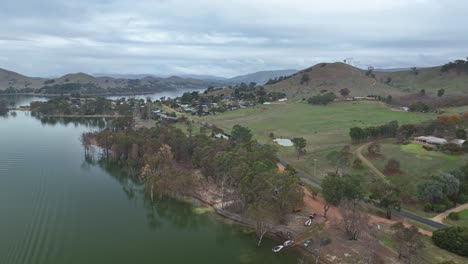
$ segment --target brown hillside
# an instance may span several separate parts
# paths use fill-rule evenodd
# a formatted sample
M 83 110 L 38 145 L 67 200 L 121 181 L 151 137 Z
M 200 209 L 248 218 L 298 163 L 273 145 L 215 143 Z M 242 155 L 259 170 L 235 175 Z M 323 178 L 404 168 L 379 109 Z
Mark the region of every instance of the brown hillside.
M 299 72 L 288 79 L 266 87 L 271 91 L 284 92 L 290 97 L 294 97 L 298 98 L 307 97 L 318 94 L 325 91 L 329 92 L 333 92 L 339 96 L 339 91 L 344 88 L 348 88 L 351 92 L 350 96 L 383 95 L 381 96 L 392 95 L 398 95 L 403 93 L 400 89 L 389 86 L 372 77 L 366 76 L 365 71 L 343 63 L 321 63 Z M 301 84 L 301 81 L 304 75 L 308 75 L 310 80 Z
M 439 89 L 445 89 L 445 94 L 450 95 L 468 95 L 468 74 L 464 72 L 460 73 L 453 71 L 445 72 L 441 72 L 441 67 L 432 67 L 430 68 L 425 68 L 413 70 L 401 71 L 384 73 L 386 72 L 381 72 L 375 73 L 377 80 L 388 82 L 388 85 L 397 89 L 410 93 L 417 93 L 422 89 L 426 89 L 426 94 L 433 96 L 436 96 Z

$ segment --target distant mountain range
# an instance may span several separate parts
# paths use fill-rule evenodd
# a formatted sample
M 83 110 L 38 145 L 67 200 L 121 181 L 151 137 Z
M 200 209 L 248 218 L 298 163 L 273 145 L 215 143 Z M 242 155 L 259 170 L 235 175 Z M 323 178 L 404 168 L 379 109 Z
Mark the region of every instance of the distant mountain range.
M 55 78 L 44 78 L 30 77 L 8 70 L 0 69 L 0 92 L 7 93 L 21 92 L 26 93 L 60 94 L 64 93 L 103 94 L 144 93 L 178 89 L 185 90 L 205 89 L 211 86 L 226 86 L 236 84 L 243 82 L 247 83 L 254 82 L 258 84 L 263 84 L 267 81 L 281 76 L 286 76 L 296 72 L 296 70 L 263 71 L 231 78 L 226 78 L 207 75 L 190 75 L 170 76 L 147 74 L 109 74 L 99 73 L 91 75 L 84 73 L 74 73 Z
M 19 92 L 26 93 L 61 94 L 79 93 L 86 94 L 114 94 L 137 93 L 147 93 L 178 89 L 183 90 L 205 89 L 210 86 L 217 86 L 220 82 L 188 78 L 183 78 L 174 76 L 165 78 L 159 77 L 145 76 L 141 78 L 131 78 L 97 77 L 84 73 L 80 73 L 68 74 L 58 78 L 53 78 L 49 79 L 45 78 L 28 77 L 8 70 L 0 69 L 0 92 L 7 93 Z
M 226 84 L 237 84 L 242 82 L 247 83 L 254 82 L 261 85 L 265 84 L 268 80 L 273 79 L 284 76 L 288 76 L 293 74 L 297 72 L 297 70 L 290 69 L 288 70 L 284 70 L 262 71 L 257 72 L 238 76 L 230 78 L 208 75 L 182 74 L 177 76 L 183 78 L 188 78 L 193 79 L 215 81 L 219 81 Z M 140 74 L 116 74 L 96 73 L 92 75 L 95 77 L 107 77 L 125 79 L 142 79 L 146 77 L 151 77 L 166 78 L 171 76 L 169 75 Z
M 79 92 L 83 94 L 113 94 L 136 93 L 147 93 L 178 89 L 183 90 L 198 90 L 205 89 L 211 86 L 218 87 L 227 86 L 243 82 L 247 83 L 254 82 L 262 85 L 271 80 L 266 88 L 271 91 L 283 92 L 292 97 L 305 97 L 327 92 L 332 92 L 339 95 L 342 88 L 348 88 L 351 92 L 350 96 L 385 95 L 400 95 L 418 92 L 424 88 L 428 95 L 436 95 L 438 89 L 445 89 L 445 93 L 449 95 L 468 95 L 468 71 L 457 70 L 454 65 L 451 70 L 443 71 L 443 67 L 383 69 L 370 72 L 342 63 L 320 63 L 314 66 L 300 71 L 292 70 L 263 71 L 230 78 L 225 78 L 207 75 L 160 76 L 149 74 L 124 75 L 120 74 L 95 74 L 95 76 L 83 73 L 68 74 L 58 78 L 41 78 L 25 76 L 8 70 L 0 69 L 0 93 L 10 93 L 15 92 L 53 94 L 72 93 Z

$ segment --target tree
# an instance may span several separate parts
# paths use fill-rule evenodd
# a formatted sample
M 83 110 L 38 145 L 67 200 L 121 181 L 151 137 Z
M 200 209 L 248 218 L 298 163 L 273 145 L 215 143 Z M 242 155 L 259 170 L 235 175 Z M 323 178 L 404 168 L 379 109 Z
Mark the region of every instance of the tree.
M 365 213 L 364 209 L 358 200 L 344 200 L 341 204 L 339 209 L 343 220 L 344 230 L 345 228 L 345 233 L 349 240 L 358 240 L 359 236 L 363 230 L 367 229 L 368 221 L 369 217 L 367 213 Z
M 439 89 L 437 93 L 438 98 L 439 97 L 442 97 L 444 95 L 445 91 L 445 89 L 441 88 L 443 89 Z
M 433 232 L 432 240 L 436 246 L 462 256 L 468 256 L 468 228 L 459 226 L 457 227 L 449 227 L 437 230 Z
M 300 84 L 302 85 L 307 84 L 309 83 L 310 79 L 309 75 L 306 73 L 304 73 L 301 78 Z
M 459 139 L 465 140 L 467 137 L 467 132 L 463 129 L 457 129 L 456 132 L 456 138 Z
M 308 102 L 309 104 L 318 105 L 326 105 L 332 102 L 336 99 L 336 95 L 332 92 L 327 93 L 322 95 L 316 95 L 309 98 L 308 97 Z
M 260 246 L 263 238 L 265 234 L 272 230 L 277 223 L 278 216 L 276 211 L 272 203 L 267 202 L 260 200 L 257 201 L 248 208 L 247 214 L 255 223 L 255 228 L 258 241 L 257 242 L 257 246 Z
M 419 92 L 420 97 L 421 96 L 425 96 L 426 94 L 426 93 L 425 89 L 421 89 Z
M 343 182 L 340 176 L 332 174 L 328 174 L 323 180 L 321 184 L 322 190 L 322 194 L 324 198 L 325 202 L 324 207 L 324 217 L 327 218 L 327 213 L 331 205 L 338 206 L 343 198 L 344 194 L 344 189 Z
M 335 174 L 338 174 L 340 169 L 342 170 L 350 165 L 353 154 L 351 152 L 350 146 L 344 146 L 342 150 L 338 151 L 333 151 L 329 153 L 326 157 L 329 163 L 335 167 Z
M 236 142 L 239 143 L 249 143 L 252 141 L 253 135 L 250 129 L 246 127 L 240 125 L 237 125 L 233 126 L 231 134 L 231 140 Z
M 401 202 L 400 195 L 400 190 L 396 187 L 388 183 L 384 182 L 376 182 L 370 187 L 371 194 L 369 198 L 378 204 L 378 205 L 386 210 L 386 217 L 391 220 L 392 214 L 392 210 L 396 208 L 400 207 Z
M 394 232 L 392 236 L 396 243 L 397 247 L 398 259 L 406 263 L 414 263 L 418 256 L 420 252 L 424 247 L 422 236 L 419 232 L 418 228 L 414 226 L 406 227 L 400 222 L 395 224 L 391 228 Z
M 352 201 L 358 201 L 362 197 L 363 191 L 361 184 L 361 179 L 354 175 L 348 175 L 340 176 L 336 174 L 328 174 L 323 180 L 321 185 L 322 187 L 322 193 L 325 200 L 324 209 L 324 217 L 326 218 L 327 213 L 331 205 L 335 206 L 339 206 L 342 200 L 346 199 Z
M 367 136 L 363 129 L 359 127 L 353 127 L 352 129 L 351 127 L 349 134 L 353 142 L 359 142 L 363 141 L 367 139 Z
M 381 147 L 379 143 L 373 143 L 368 146 L 368 156 L 372 157 L 376 157 L 381 155 L 380 153 Z
M 387 174 L 391 175 L 393 174 L 397 174 L 401 173 L 400 166 L 400 162 L 397 160 L 393 158 L 389 160 L 388 160 L 387 164 L 386 164 L 384 172 Z
M 296 150 L 298 154 L 298 159 L 301 158 L 299 157 L 305 153 L 306 141 L 307 140 L 302 137 L 298 138 L 293 138 L 292 141 Z
M 459 191 L 460 181 L 456 177 L 449 173 L 442 173 L 441 175 L 433 176 L 431 180 L 424 181 L 417 185 L 417 191 L 419 200 L 424 202 L 429 201 L 433 203 L 437 203 L 442 201 L 446 197 L 455 198 Z
M 346 97 L 350 94 L 350 90 L 348 88 L 344 88 L 340 90 L 340 93 L 342 97 Z
M 356 169 L 362 169 L 363 167 L 361 159 L 357 158 L 353 161 L 353 168 Z

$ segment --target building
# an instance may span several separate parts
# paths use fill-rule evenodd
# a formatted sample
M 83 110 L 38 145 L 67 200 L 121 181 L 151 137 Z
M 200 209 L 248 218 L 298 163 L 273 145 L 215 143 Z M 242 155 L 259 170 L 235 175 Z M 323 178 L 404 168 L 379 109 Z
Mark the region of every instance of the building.
M 416 137 L 415 140 L 418 143 L 424 144 L 428 144 L 434 146 L 439 146 L 447 144 L 449 142 L 445 139 L 432 136 L 419 136 L 421 137 Z

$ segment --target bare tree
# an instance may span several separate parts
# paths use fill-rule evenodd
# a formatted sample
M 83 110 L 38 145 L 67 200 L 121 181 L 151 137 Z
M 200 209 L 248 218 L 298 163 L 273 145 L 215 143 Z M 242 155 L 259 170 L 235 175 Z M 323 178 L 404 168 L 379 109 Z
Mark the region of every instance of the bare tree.
M 255 223 L 255 227 L 257 238 L 258 238 L 257 242 L 257 246 L 260 246 L 263 238 L 265 234 L 272 230 L 277 223 L 278 217 L 276 213 L 277 212 L 271 203 L 263 202 L 263 200 L 259 200 L 253 204 L 248 208 L 247 214 Z
M 345 231 L 345 233 L 349 240 L 357 240 L 362 232 L 368 228 L 368 221 L 369 217 L 362 206 L 357 199 L 352 200 L 346 200 L 342 202 L 339 208 L 343 219 L 342 221 Z
M 398 258 L 401 261 L 408 264 L 417 262 L 419 258 L 419 254 L 424 245 L 422 240 L 422 236 L 419 232 L 417 227 L 411 226 L 406 228 L 402 222 L 392 225 L 392 230 L 394 231 L 393 238 L 395 241 L 397 246 Z

